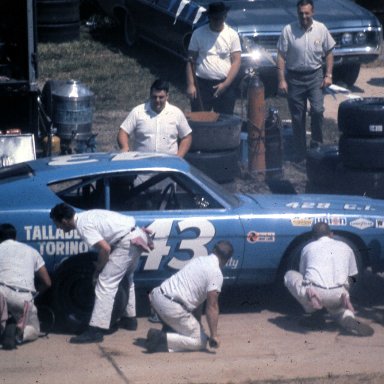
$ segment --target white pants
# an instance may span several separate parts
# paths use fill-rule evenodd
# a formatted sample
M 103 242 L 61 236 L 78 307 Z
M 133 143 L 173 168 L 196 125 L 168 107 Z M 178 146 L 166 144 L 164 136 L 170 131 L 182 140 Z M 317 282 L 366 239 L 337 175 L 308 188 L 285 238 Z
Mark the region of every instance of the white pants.
M 24 311 L 24 302 L 27 301 L 30 305 L 29 311 L 23 332 L 23 341 L 32 341 L 37 339 L 39 335 L 40 331 L 40 324 L 38 318 L 37 309 L 34 303 L 32 293 L 28 292 L 24 293 L 15 291 L 7 287 L 0 285 L 0 292 L 6 299 L 9 313 L 13 316 L 17 324 L 23 315 Z
M 136 228 L 135 230 L 123 238 L 111 252 L 108 261 L 99 275 L 95 289 L 95 302 L 90 322 L 91 326 L 107 329 L 110 327 L 110 324 L 114 301 L 120 282 L 126 274 L 130 283 L 125 288 L 129 294 L 129 298 L 124 315 L 131 316 L 136 316 L 135 296 L 133 280 L 133 274 L 142 251 L 139 247 L 131 245 L 131 239 L 138 236 L 142 236 L 146 240 L 146 235 L 140 228 Z
M 350 295 L 345 287 L 330 289 L 321 288 L 312 286 L 312 289 L 314 289 L 322 304 L 325 309 L 338 321 L 348 316 L 354 317 L 354 313 L 345 307 L 341 298 L 343 294 Z M 307 290 L 309 286 L 303 284 L 303 277 L 299 272 L 291 270 L 287 272 L 284 277 L 284 281 L 285 285 L 289 291 L 302 306 L 306 313 L 313 313 L 318 309 L 313 307 L 308 297 Z
M 178 333 L 167 333 L 167 343 L 169 352 L 192 351 L 200 350 L 206 348 L 208 338 L 201 325 L 194 316 L 181 305 L 172 301 L 161 293 L 160 288 L 156 287 L 149 295 L 151 304 L 161 319 Z

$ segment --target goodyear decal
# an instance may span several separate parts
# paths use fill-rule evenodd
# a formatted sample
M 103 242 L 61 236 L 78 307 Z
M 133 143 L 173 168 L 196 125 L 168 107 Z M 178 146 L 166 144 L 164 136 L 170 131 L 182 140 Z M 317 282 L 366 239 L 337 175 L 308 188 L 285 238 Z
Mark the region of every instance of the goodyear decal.
M 291 223 L 293 226 L 306 227 L 311 227 L 313 223 L 313 218 L 303 217 L 297 217 L 292 219 L 291 218 Z
M 376 228 L 384 229 L 384 219 L 376 219 Z
M 374 222 L 370 220 L 364 218 L 360 218 L 350 222 L 349 225 L 355 228 L 357 228 L 361 230 L 363 230 L 374 226 Z
M 275 240 L 275 233 L 273 232 L 260 232 L 250 231 L 247 235 L 247 240 L 249 243 L 264 242 L 274 242 Z
M 330 216 L 332 217 L 324 217 L 316 218 L 314 223 L 323 222 L 331 226 L 345 226 L 347 225 L 347 221 L 346 217 Z

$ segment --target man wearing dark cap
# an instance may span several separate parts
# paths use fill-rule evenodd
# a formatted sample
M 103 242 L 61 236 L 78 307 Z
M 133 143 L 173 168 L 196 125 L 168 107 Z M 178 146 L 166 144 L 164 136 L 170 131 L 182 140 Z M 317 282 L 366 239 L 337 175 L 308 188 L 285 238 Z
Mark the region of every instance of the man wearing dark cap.
M 216 2 L 209 4 L 206 12 L 210 23 L 202 26 L 193 32 L 189 46 L 189 58 L 186 69 L 187 83 L 187 93 L 191 100 L 191 111 L 213 110 L 219 113 L 233 114 L 236 96 L 233 83 L 239 70 L 241 61 L 241 46 L 239 37 L 236 31 L 229 27 L 225 22 L 229 8 L 222 2 Z

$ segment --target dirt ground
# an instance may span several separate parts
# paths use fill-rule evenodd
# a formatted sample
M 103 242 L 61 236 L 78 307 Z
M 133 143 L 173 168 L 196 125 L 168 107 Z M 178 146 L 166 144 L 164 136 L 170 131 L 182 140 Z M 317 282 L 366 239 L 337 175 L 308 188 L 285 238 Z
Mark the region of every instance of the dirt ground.
M 253 383 L 350 384 L 365 383 L 384 384 L 384 367 L 383 363 L 384 347 L 384 278 L 367 272 L 359 289 L 353 297 L 358 318 L 370 324 L 376 332 L 372 337 L 362 338 L 346 335 L 328 318 L 325 327 L 308 329 L 300 325 L 301 309 L 285 294 L 269 287 L 238 290 L 228 289 L 222 296 L 222 312 L 219 323 L 221 346 L 218 350 L 202 352 L 170 354 L 164 353 L 150 355 L 145 353 L 143 341 L 148 329 L 152 326 L 144 315 L 139 318 L 139 329 L 133 333 L 121 330 L 105 338 L 104 343 L 78 346 L 67 343 L 70 335 L 58 333 L 53 333 L 32 343 L 24 345 L 13 351 L 0 351 L 0 383 L 12 384 L 93 383 L 107 383 L 111 384 L 128 383 L 141 384 L 150 383 L 184 384 L 223 383 L 249 384 Z M 364 68 L 352 93 L 364 96 L 384 96 L 384 67 Z M 346 98 L 339 94 L 334 100 L 331 95 L 326 97 L 326 118 L 336 120 L 338 104 Z

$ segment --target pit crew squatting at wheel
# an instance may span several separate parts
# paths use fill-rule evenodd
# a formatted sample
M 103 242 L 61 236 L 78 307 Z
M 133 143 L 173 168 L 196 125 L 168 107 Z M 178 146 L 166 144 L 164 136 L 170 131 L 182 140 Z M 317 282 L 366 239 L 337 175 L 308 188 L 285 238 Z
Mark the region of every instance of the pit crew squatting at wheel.
M 358 274 L 354 252 L 348 245 L 343 242 L 332 239 L 332 234 L 327 223 L 321 222 L 314 225 L 312 231 L 314 240 L 303 248 L 301 255 L 299 272 L 292 270 L 285 273 L 284 282 L 289 291 L 302 306 L 306 313 L 311 314 L 325 308 L 329 313 L 340 325 L 347 332 L 360 336 L 369 336 L 373 335 L 373 329 L 368 325 L 362 323 L 355 319 L 354 310 L 350 301 L 348 289 L 349 285 L 349 280 Z

